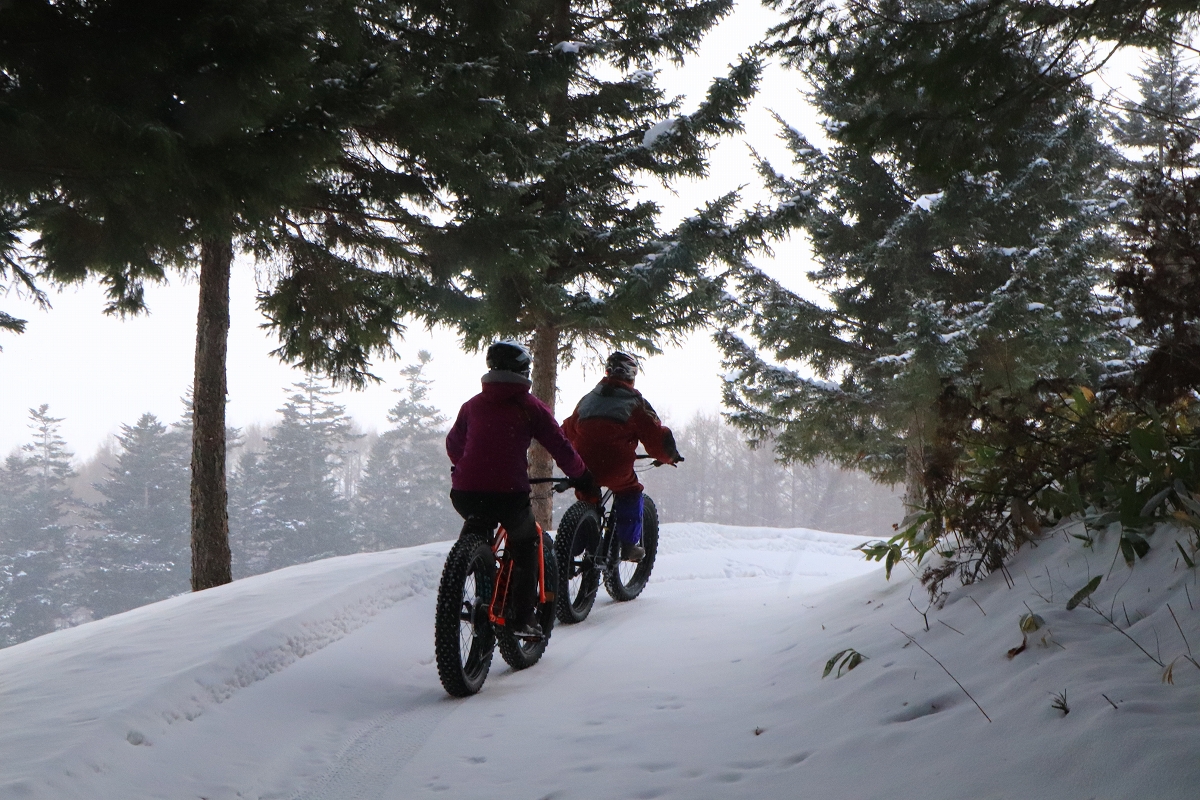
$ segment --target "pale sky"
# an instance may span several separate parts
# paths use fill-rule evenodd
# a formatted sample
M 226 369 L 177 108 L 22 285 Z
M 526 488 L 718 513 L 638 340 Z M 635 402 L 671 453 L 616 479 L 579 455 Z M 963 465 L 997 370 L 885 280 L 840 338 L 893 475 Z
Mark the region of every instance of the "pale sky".
M 168 423 L 179 418 L 182 398 L 192 378 L 197 289 L 195 281 L 176 276 L 170 284 L 147 286 L 148 315 L 124 320 L 103 315 L 103 292 L 95 283 L 51 293 L 52 311 L 41 312 L 10 293 L 2 299 L 4 310 L 29 320 L 24 335 L 0 334 L 0 457 L 28 440 L 27 409 L 48 402 L 52 415 L 63 418 L 62 433 L 78 457 L 87 458 L 124 423 L 131 424 L 146 410 Z M 645 192 L 665 206 L 664 227 L 690 214 L 704 202 L 741 185 L 752 198 L 761 196 L 747 144 L 782 161 L 785 157 L 770 110 L 778 110 L 793 124 L 812 131 L 812 114 L 798 93 L 801 83 L 798 74 L 771 67 L 752 110 L 746 115 L 747 135 L 729 138 L 718 148 L 708 179 L 678 186 L 674 195 L 654 185 Z M 228 421 L 234 426 L 274 422 L 286 387 L 304 376 L 268 355 L 276 344 L 257 326 L 263 321 L 255 307 L 254 262 L 239 257 L 232 275 Z M 478 388 L 478 377 L 484 370 L 482 355 L 462 353 L 453 331 L 426 331 L 417 326 L 396 344 L 402 363 L 376 363 L 373 371 L 386 382 L 360 392 L 345 391 L 339 399 L 363 428 L 386 429 L 386 411 L 394 402 L 393 390 L 402 386 L 398 368 L 412 361 L 419 349 L 429 349 L 435 357 L 427 373 L 433 380 L 432 399 L 450 418 Z M 647 360 L 638 385 L 658 411 L 680 423 L 697 413 L 720 410 L 720 359 L 709 332 L 698 332 L 683 345 Z M 707 38 L 702 52 L 681 69 L 663 68 L 662 80 L 668 92 L 686 95 L 685 110 L 693 110 L 714 77 L 761 36 L 775 16 L 754 2 L 746 2 Z M 558 416 L 565 418 L 578 398 L 600 377 L 598 356 L 583 353 L 577 363 L 560 371 Z M 807 260 L 800 245 L 780 249 L 771 263 L 771 272 L 796 288 L 803 286 Z

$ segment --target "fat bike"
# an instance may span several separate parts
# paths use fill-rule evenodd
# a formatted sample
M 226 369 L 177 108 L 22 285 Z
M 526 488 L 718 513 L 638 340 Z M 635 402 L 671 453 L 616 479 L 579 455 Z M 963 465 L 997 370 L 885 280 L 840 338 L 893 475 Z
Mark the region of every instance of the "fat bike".
M 612 491 L 605 490 L 599 503 L 577 502 L 570 507 L 560 522 L 555 540 L 560 586 L 557 596 L 556 613 L 559 621 L 566 624 L 578 623 L 587 618 L 593 606 L 601 581 L 612 599 L 621 603 L 638 597 L 646 585 L 655 564 L 659 534 L 659 521 L 656 507 L 649 495 L 644 495 L 642 545 L 647 552 L 640 562 L 621 561 L 620 543 L 615 533 L 615 518 L 611 510 Z M 639 455 L 637 459 L 649 459 L 648 455 Z
M 435 620 L 435 654 L 439 677 L 444 688 L 451 696 L 464 697 L 477 693 L 488 676 L 495 648 L 513 670 L 527 669 L 537 663 L 546 649 L 554 623 L 558 572 L 553 539 L 538 526 L 538 599 L 537 612 L 543 636 L 535 638 L 517 636 L 506 626 L 512 611 L 511 583 L 513 564 L 506 547 L 507 533 L 502 526 L 492 527 L 475 519 L 468 519 L 458 539 L 448 554 L 439 584 Z M 556 482 L 555 491 L 565 491 L 565 479 L 540 479 L 533 482 Z

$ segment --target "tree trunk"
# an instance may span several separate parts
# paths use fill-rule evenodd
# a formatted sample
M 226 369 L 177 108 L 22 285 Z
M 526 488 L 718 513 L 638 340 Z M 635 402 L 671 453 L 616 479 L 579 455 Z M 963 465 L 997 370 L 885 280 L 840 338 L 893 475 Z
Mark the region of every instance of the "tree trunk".
M 233 245 L 228 237 L 205 239 L 202 243 L 193 394 L 193 435 L 191 496 L 192 518 L 192 590 L 198 591 L 231 582 L 231 555 L 228 533 L 226 470 L 226 362 L 229 325 L 229 288 Z
M 906 516 L 926 509 L 927 503 L 924 481 L 925 465 L 925 447 L 919 426 L 914 426 L 914 431 L 910 432 L 907 447 L 905 477 L 905 491 L 903 501 Z
M 558 330 L 548 326 L 539 328 L 535 331 L 532 346 L 533 365 L 532 370 L 532 394 L 548 406 L 553 414 L 556 406 L 557 380 Z M 535 518 L 545 531 L 553 527 L 553 492 L 550 484 L 534 484 L 531 496 Z M 555 466 L 549 453 L 536 441 L 531 444 L 529 455 L 529 477 L 546 477 L 552 475 Z
M 552 414 L 556 406 L 559 329 L 549 322 L 541 322 L 535 330 L 532 343 L 532 394 L 548 406 Z M 569 126 L 569 77 L 548 100 L 550 126 L 565 145 Z M 555 0 L 547 25 L 551 44 L 571 40 L 571 0 Z M 534 484 L 531 495 L 535 519 L 544 531 L 553 527 L 553 492 L 550 484 Z M 545 214 L 552 217 L 566 212 L 567 191 L 561 175 L 552 174 L 546 177 L 545 197 Z M 530 478 L 552 476 L 555 465 L 549 453 L 536 441 L 531 444 L 528 456 Z M 547 275 L 546 283 L 551 286 L 553 282 Z M 548 274 L 554 268 L 547 267 Z

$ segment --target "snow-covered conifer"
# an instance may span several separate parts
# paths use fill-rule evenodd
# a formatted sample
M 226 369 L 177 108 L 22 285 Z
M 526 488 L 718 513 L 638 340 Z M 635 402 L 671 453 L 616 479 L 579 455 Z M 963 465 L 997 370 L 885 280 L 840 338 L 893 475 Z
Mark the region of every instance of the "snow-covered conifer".
M 1139 101 L 1129 103 L 1115 126 L 1116 140 L 1129 151 L 1124 173 L 1131 212 L 1125 231 L 1125 261 L 1117 280 L 1136 312 L 1133 334 L 1144 340 L 1147 349 L 1129 366 L 1136 377 L 1136 395 L 1164 405 L 1193 393 L 1200 385 L 1200 159 L 1200 71 L 1186 63 L 1181 47 L 1167 46 L 1146 61 L 1139 79 Z
M 448 467 L 444 446 L 446 417 L 426 399 L 431 381 L 422 372 L 433 357 L 426 351 L 420 351 L 417 362 L 401 369 L 401 374 L 407 381 L 406 388 L 395 390 L 399 397 L 387 414 L 392 427 L 379 435 L 371 447 L 365 469 L 353 502 L 358 548 L 369 550 L 403 546 L 453 537 L 462 522 L 448 504 Z
M 234 520 L 234 536 L 250 555 L 258 554 L 262 560 L 246 565 L 251 571 L 258 572 L 352 551 L 347 499 L 340 493 L 335 471 L 354 435 L 344 407 L 330 399 L 334 393 L 328 385 L 311 376 L 293 385 L 291 394 L 279 411 L 283 418 L 266 439 L 266 450 L 256 457 L 244 457 L 238 481 L 248 480 L 261 494 L 239 500 L 238 507 L 251 512 L 248 518 Z
M 696 215 L 677 225 L 662 222 L 658 205 L 639 196 L 641 186 L 703 176 L 709 151 L 721 137 L 740 129 L 739 115 L 754 92 L 761 68 L 757 57 L 747 55 L 714 80 L 704 100 L 691 108 L 662 90 L 655 68 L 667 62 L 682 63 L 733 6 L 731 0 L 653 0 L 636 3 L 527 0 L 479 15 L 467 12 L 439 23 L 453 32 L 450 63 L 425 63 L 422 81 L 451 104 L 469 96 L 475 112 L 441 134 L 444 145 L 417 153 L 439 202 L 413 230 L 421 279 L 404 282 L 408 310 L 425 320 L 457 327 L 467 347 L 479 347 L 500 334 L 528 339 L 534 352 L 533 393 L 554 408 L 558 365 L 583 344 L 620 346 L 654 352 L 662 342 L 705 323 L 722 296 L 718 259 L 738 259 L 738 241 L 726 227 L 733 200 L 728 194 L 700 203 Z M 537 474 L 549 474 L 549 461 L 543 452 L 530 465 Z M 548 525 L 549 500 L 538 506 L 542 525 Z
M 1100 381 L 1106 363 L 1124 347 L 1112 303 L 1107 301 L 1113 192 L 1107 173 L 1115 160 L 1103 141 L 1101 123 L 1088 97 L 1026 89 L 1034 75 L 1051 80 L 1069 70 L 996 11 L 906 37 L 903 51 L 890 40 L 898 28 L 865 7 L 846 10 L 846 25 L 864 23 L 835 46 L 805 53 L 828 145 L 817 144 L 789 126 L 782 131 L 795 159 L 791 175 L 762 162 L 761 171 L 777 202 L 747 222 L 768 237 L 799 229 L 807 235 L 818 268 L 809 275 L 823 296 L 810 301 L 760 272 L 747 272 L 742 286 L 748 335 L 772 357 L 767 359 L 732 329 L 720 337 L 730 370 L 725 391 L 734 421 L 758 437 L 774 436 L 780 456 L 807 461 L 825 457 L 891 482 L 905 482 L 909 510 L 934 512 L 909 533 L 919 550 L 938 540 L 951 496 L 963 489 L 966 476 L 1020 460 L 1021 443 L 1046 399 Z M 921 61 L 949 51 L 958 53 L 962 67 L 928 88 L 913 79 Z M 1004 547 L 988 544 L 971 554 L 965 578 L 994 566 Z M 959 99 L 984 97 L 1001 104 L 1021 101 L 1008 113 L 975 113 Z M 1009 543 L 1021 532 L 1010 527 L 996 540 Z
M 32 440 L 7 457 L 0 471 L 0 643 L 11 644 L 53 630 L 60 611 L 64 582 L 68 577 L 62 568 L 67 558 L 69 527 L 63 523 L 72 501 L 67 482 L 74 474 L 70 454 L 60 433 L 62 419 L 50 416 L 47 404 L 29 411 Z
M 93 486 L 104 498 L 94 510 L 102 537 L 89 546 L 89 579 L 81 601 L 101 617 L 188 591 L 190 509 L 189 492 L 190 436 L 186 430 L 165 426 L 152 414 L 144 413 L 134 425 L 123 424 L 117 438 L 120 449 L 107 477 Z

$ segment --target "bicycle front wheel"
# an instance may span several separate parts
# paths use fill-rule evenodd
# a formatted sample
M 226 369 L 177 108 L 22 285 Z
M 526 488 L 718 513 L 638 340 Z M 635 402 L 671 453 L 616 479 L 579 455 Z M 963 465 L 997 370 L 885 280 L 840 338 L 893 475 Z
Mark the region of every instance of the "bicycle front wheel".
M 600 538 L 600 520 L 595 505 L 580 501 L 572 505 L 561 520 L 555 541 L 555 548 L 558 558 L 560 589 L 557 599 L 557 619 L 566 624 L 575 624 L 586 619 L 595 601 L 600 580 L 600 570 L 595 560 Z
M 644 496 L 642 542 L 646 554 L 639 563 L 617 560 L 610 562 L 604 573 L 604 582 L 606 590 L 613 600 L 621 602 L 632 600 L 639 596 L 645 586 L 652 571 L 656 557 L 659 532 L 659 526 L 657 510 L 653 500 L 648 496 Z M 612 546 L 614 550 L 620 546 L 614 539 Z M 610 530 L 610 535 L 616 535 Z
M 495 635 L 488 613 L 495 573 L 495 557 L 486 539 L 475 532 L 464 531 L 448 555 L 439 585 L 435 623 L 435 653 L 439 677 L 444 688 L 452 696 L 463 697 L 478 693 L 489 671 L 495 645 Z

